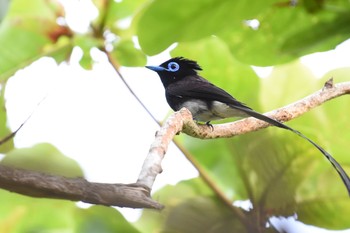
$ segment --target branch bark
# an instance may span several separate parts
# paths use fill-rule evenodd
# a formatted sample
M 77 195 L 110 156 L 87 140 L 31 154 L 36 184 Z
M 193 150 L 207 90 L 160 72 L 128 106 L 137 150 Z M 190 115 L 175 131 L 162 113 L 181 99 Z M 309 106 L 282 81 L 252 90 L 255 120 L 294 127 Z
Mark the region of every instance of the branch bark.
M 230 123 L 214 125 L 214 130 L 205 125 L 197 125 L 192 119 L 192 115 L 188 110 L 184 108 L 170 116 L 165 123 L 156 134 L 154 141 L 145 160 L 137 182 L 132 184 L 109 184 L 89 182 L 82 178 L 68 178 L 40 173 L 16 168 L 12 168 L 0 165 L 0 188 L 10 191 L 33 197 L 48 198 L 55 198 L 76 201 L 82 201 L 87 203 L 104 205 L 137 208 L 151 208 L 160 209 L 164 207 L 150 198 L 150 194 L 155 180 L 158 174 L 162 173 L 161 163 L 166 153 L 169 144 L 178 133 L 182 132 L 194 137 L 205 139 L 224 137 L 231 137 L 265 128 L 270 125 L 255 118 L 248 118 Z M 296 102 L 282 108 L 266 113 L 270 117 L 283 122 L 288 121 L 305 113 L 331 99 L 350 93 L 350 82 L 345 82 L 334 85 L 327 83 L 324 88 Z
M 38 172 L 4 166 L 5 165 L 0 165 L 0 188 L 13 192 L 33 197 L 62 199 L 74 201 L 82 201 L 87 203 L 111 206 L 138 208 L 151 208 L 160 209 L 164 207 L 150 198 L 149 189 L 139 184 L 110 184 L 89 182 L 82 178 L 69 178 L 51 175 Z

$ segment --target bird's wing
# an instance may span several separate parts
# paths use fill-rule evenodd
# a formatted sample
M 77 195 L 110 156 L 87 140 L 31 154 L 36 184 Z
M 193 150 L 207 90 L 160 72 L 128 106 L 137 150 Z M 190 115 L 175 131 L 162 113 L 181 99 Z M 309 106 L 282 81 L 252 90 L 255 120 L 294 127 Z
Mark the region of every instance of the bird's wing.
M 222 89 L 212 84 L 199 76 L 195 76 L 194 79 L 193 76 L 189 79 L 185 78 L 179 81 L 168 86 L 166 90 L 168 96 L 174 96 L 189 99 L 198 99 L 206 101 L 218 101 L 230 105 L 240 107 L 246 109 L 251 109 L 243 103 L 237 100 L 228 93 Z

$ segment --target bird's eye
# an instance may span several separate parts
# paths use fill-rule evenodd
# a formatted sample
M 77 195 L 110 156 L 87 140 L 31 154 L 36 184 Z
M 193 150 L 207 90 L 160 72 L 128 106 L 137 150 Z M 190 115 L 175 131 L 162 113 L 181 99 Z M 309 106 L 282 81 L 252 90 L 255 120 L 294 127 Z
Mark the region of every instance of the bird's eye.
M 170 62 L 168 65 L 168 70 L 172 72 L 174 72 L 178 71 L 180 67 L 178 63 L 174 62 Z

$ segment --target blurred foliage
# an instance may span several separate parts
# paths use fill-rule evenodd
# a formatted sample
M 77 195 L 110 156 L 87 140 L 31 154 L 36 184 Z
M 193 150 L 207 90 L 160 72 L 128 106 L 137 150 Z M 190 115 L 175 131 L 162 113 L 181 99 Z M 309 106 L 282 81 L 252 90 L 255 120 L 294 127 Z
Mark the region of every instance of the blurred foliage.
M 149 55 L 153 55 L 162 51 L 175 42 L 189 42 L 214 35 L 220 38 L 226 43 L 234 57 L 247 64 L 259 66 L 268 66 L 285 63 L 306 54 L 333 49 L 336 45 L 350 37 L 350 31 L 348 26 L 350 22 L 350 4 L 347 0 L 325 1 L 312 0 L 298 1 L 283 1 L 279 0 L 257 1 L 198 0 L 188 1 L 184 0 L 170 1 L 154 0 L 140 17 L 137 33 L 141 47 Z M 259 23 L 257 27 L 251 24 L 252 20 Z
M 1 22 L 3 18 L 6 14 L 8 8 L 9 2 L 9 0 L 0 0 L 0 22 Z
M 69 201 L 33 198 L 7 192 L 8 191 L 0 190 L 0 232 L 5 233 L 39 232 L 80 233 L 91 233 L 96 232 L 107 233 L 122 232 L 135 233 L 139 232 L 129 223 L 125 219 L 118 211 L 113 208 L 98 206 L 94 206 L 83 209 L 78 207 L 73 203 Z
M 21 168 L 29 170 L 42 172 L 54 175 L 69 177 L 84 177 L 83 172 L 78 163 L 72 159 L 64 155 L 56 148 L 52 145 L 47 143 L 41 143 L 34 146 L 30 148 L 23 148 L 15 149 L 7 153 L 5 157 L 0 162 L 3 165 L 14 167 Z
M 44 56 L 53 57 L 58 63 L 69 60 L 73 47 L 79 47 L 84 52 L 79 64 L 89 70 L 94 64 L 91 49 L 96 48 L 109 55 L 115 66 L 142 66 L 146 64 L 146 55 L 156 55 L 176 43 L 175 49 L 170 52 L 172 56 L 182 56 L 197 60 L 204 69 L 201 74 L 239 99 L 261 112 L 285 105 L 321 88 L 326 80 L 333 76 L 336 82 L 349 81 L 350 67 L 329 71 L 321 80 L 317 80 L 309 70 L 299 62 L 298 57 L 311 53 L 330 50 L 350 37 L 350 2 L 346 0 L 307 0 L 293 1 L 281 0 L 253 1 L 207 0 L 176 0 L 172 1 L 152 0 L 92 0 L 99 14 L 90 24 L 85 33 L 77 33 L 65 23 L 65 10 L 58 0 L 0 0 L 0 80 L 1 84 L 0 113 L 0 139 L 9 134 L 4 97 L 6 81 L 16 72 Z M 232 203 L 249 200 L 253 206 L 249 211 L 223 203 L 217 193 L 199 178 L 180 182 L 174 186 L 168 186 L 153 195 L 155 199 L 166 205 L 166 209 L 161 212 L 146 210 L 139 221 L 132 226 L 115 209 L 97 206 L 82 209 L 67 201 L 33 199 L 4 191 L 0 191 L 0 232 L 171 232 L 277 232 L 269 222 L 270 216 L 291 216 L 296 214 L 299 220 L 307 224 L 334 229 L 350 228 L 350 205 L 346 191 L 340 179 L 330 165 L 315 148 L 291 133 L 278 129 L 272 128 L 229 139 L 220 139 L 205 141 L 182 135 L 178 138 Z M 288 123 L 292 127 L 296 128 L 331 152 L 350 174 L 350 158 L 347 154 L 350 134 L 345 128 L 348 124 L 349 99 L 338 98 Z M 83 176 L 80 166 L 47 143 L 27 148 L 14 148 L 12 140 L 0 147 L 0 153 L 6 153 L 3 164 L 67 176 Z M 259 79 L 251 66 L 275 66 L 267 79 Z

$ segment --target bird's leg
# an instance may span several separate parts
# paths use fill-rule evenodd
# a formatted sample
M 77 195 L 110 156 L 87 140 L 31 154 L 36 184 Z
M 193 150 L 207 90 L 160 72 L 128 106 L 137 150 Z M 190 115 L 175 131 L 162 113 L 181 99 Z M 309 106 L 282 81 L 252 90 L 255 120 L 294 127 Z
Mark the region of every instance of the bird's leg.
M 210 124 L 210 121 L 207 121 L 205 124 L 212 129 L 213 132 L 214 130 L 214 128 L 212 124 Z
M 208 121 L 204 124 L 209 127 L 210 127 L 213 132 L 214 130 L 214 128 L 212 124 L 210 124 L 210 121 Z M 195 124 L 203 125 L 195 118 L 193 118 L 193 120 L 197 123 Z

